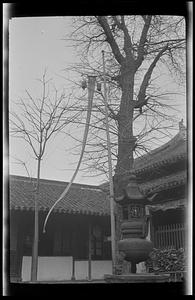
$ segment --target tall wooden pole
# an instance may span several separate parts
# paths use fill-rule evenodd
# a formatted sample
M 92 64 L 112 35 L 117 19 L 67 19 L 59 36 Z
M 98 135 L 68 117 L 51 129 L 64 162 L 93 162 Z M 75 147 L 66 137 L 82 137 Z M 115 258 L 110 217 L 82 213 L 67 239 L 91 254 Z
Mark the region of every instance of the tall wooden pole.
M 108 106 L 107 95 L 106 79 L 105 72 L 105 64 L 104 51 L 102 51 L 103 67 L 104 87 L 104 96 L 105 110 L 106 130 L 107 140 L 108 154 L 108 158 L 109 178 L 109 189 L 110 203 L 111 223 L 111 239 L 112 259 L 112 272 L 114 275 L 115 271 L 116 259 L 115 238 L 115 224 L 114 205 L 114 189 L 113 185 L 112 166 L 111 147 L 109 130 L 108 115 L 108 109 L 107 104 Z

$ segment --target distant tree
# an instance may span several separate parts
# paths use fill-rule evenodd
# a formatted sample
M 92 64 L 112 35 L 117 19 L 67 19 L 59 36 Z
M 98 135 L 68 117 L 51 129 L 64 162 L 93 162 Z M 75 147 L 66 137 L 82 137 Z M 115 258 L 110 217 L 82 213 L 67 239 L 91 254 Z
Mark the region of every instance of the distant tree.
M 38 223 L 39 187 L 41 167 L 41 163 L 44 157 L 48 144 L 52 137 L 59 133 L 76 118 L 76 114 L 70 114 L 70 110 L 72 110 L 72 105 L 69 104 L 70 95 L 66 95 L 63 91 L 60 95 L 53 84 L 53 94 L 51 87 L 51 80 L 48 80 L 45 71 L 42 77 L 39 81 L 41 85 L 41 97 L 34 97 L 27 89 L 26 92 L 27 98 L 23 99 L 16 103 L 15 110 L 10 110 L 10 136 L 23 139 L 30 147 L 36 161 L 37 171 L 36 183 L 34 187 L 35 204 L 34 217 L 34 237 L 32 253 L 31 278 L 32 281 L 37 281 L 38 250 L 38 246 L 39 232 Z M 23 164 L 29 174 L 26 164 L 19 159 L 17 160 Z

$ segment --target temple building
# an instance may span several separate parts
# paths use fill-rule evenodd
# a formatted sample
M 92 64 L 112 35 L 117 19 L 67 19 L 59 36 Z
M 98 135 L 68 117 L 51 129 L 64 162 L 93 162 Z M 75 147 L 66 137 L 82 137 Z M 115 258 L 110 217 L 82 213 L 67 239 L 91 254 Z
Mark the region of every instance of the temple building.
M 186 129 L 180 122 L 180 129 L 178 134 L 168 142 L 162 146 L 135 160 L 134 171 L 143 193 L 149 196 L 154 196 L 147 208 L 152 217 L 151 219 L 150 236 L 155 248 L 176 248 L 185 247 L 185 231 L 186 224 L 185 220 L 188 203 L 188 187 L 187 183 L 188 169 L 187 141 L 186 136 Z
M 151 199 L 151 203 L 146 207 L 147 213 L 151 215 L 150 228 L 150 238 L 153 242 L 155 248 L 176 248 L 185 247 L 186 243 L 186 224 L 185 220 L 188 203 L 188 186 L 187 182 L 188 172 L 188 162 L 187 143 L 186 130 L 181 121 L 179 124 L 179 132 L 169 141 L 163 145 L 151 151 L 146 154 L 135 159 L 134 164 L 133 172 L 136 176 L 140 190 L 143 194 Z M 120 212 L 121 208 L 118 206 L 118 212 L 122 217 L 124 219 L 128 219 L 128 207 L 124 207 L 122 212 Z M 101 187 L 106 192 L 108 192 L 108 183 L 104 183 Z
M 39 259 L 38 276 L 38 280 L 60 280 L 85 279 L 90 276 L 98 278 L 103 272 L 111 272 L 110 229 L 109 202 L 106 195 L 99 187 L 87 185 L 73 184 L 65 200 L 60 201 L 56 206 L 49 219 L 46 228 L 46 233 L 43 233 L 43 225 L 48 211 L 61 194 L 68 183 L 50 180 L 40 179 L 40 185 L 39 208 L 39 246 L 38 253 Z M 10 176 L 10 266 L 11 278 L 26 281 L 30 281 L 30 271 L 34 225 L 34 185 L 37 180 L 19 176 Z M 88 265 L 89 257 L 92 261 L 91 266 L 91 270 L 88 270 Z M 90 253 L 89 250 L 89 240 L 90 242 Z
M 38 280 L 58 280 L 101 279 L 105 273 L 112 273 L 110 227 L 110 207 L 108 193 L 108 183 L 98 186 L 93 186 L 74 183 L 71 188 L 66 198 L 58 203 L 51 215 L 46 228 L 46 233 L 43 233 L 43 224 L 46 216 L 53 203 L 57 200 L 68 183 L 52 180 L 40 179 L 39 211 L 39 251 Z M 151 199 L 150 203 L 146 208 L 151 216 L 149 237 L 153 242 L 155 248 L 176 248 L 185 247 L 186 220 L 185 215 L 188 204 L 188 190 L 187 179 L 188 162 L 186 130 L 180 123 L 180 130 L 169 142 L 140 157 L 135 159 L 133 171 L 137 178 L 142 193 Z M 10 236 L 10 272 L 11 280 L 29 281 L 32 250 L 34 223 L 34 190 L 35 180 L 20 176 L 10 175 L 9 184 Z M 128 215 L 128 207 L 122 213 Z

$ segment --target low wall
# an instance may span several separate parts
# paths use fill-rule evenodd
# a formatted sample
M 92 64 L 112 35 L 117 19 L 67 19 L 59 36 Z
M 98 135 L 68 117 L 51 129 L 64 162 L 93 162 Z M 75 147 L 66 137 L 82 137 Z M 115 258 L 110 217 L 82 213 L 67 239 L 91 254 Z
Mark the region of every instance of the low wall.
M 37 281 L 52 281 L 71 280 L 72 272 L 72 257 L 38 257 L 38 268 Z M 91 261 L 91 275 L 92 279 L 103 279 L 104 274 L 112 274 L 112 261 L 107 261 Z M 75 276 L 76 280 L 86 280 L 88 277 L 88 260 L 83 261 L 77 260 L 75 263 Z M 30 281 L 31 265 L 31 257 L 24 255 L 22 265 L 22 281 Z
M 56 281 L 71 280 L 72 274 L 72 257 L 38 257 L 38 268 L 37 281 Z M 105 274 L 112 274 L 112 260 L 100 260 L 98 261 L 91 261 L 91 279 L 103 279 Z M 75 280 L 84 280 L 88 279 L 88 260 L 75 260 Z M 22 265 L 22 281 L 30 281 L 31 273 L 31 257 L 24 255 Z M 141 263 L 137 265 L 137 273 L 141 273 L 145 271 L 144 269 L 144 265 L 145 264 Z
M 112 272 L 112 261 L 108 260 L 107 261 L 103 260 L 105 261 L 91 261 L 91 278 L 94 279 L 102 279 L 104 278 L 104 274 L 111 274 Z M 88 262 L 87 260 L 85 261 L 75 261 L 75 278 L 78 280 L 83 279 L 87 279 L 88 277 Z
M 52 281 L 69 280 L 71 279 L 72 271 L 72 257 L 39 257 L 38 260 L 38 267 L 37 280 L 40 281 Z M 31 257 L 25 256 L 23 257 L 22 268 L 22 281 L 30 281 L 31 267 Z

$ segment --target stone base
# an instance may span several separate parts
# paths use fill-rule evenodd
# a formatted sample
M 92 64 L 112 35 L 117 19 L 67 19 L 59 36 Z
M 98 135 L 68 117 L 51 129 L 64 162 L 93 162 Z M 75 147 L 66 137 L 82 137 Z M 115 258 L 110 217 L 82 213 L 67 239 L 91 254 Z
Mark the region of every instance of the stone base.
M 141 273 L 143 274 L 138 273 L 140 274 L 135 274 L 119 275 L 115 275 L 105 274 L 104 276 L 104 280 L 108 283 L 153 283 L 168 282 L 169 280 L 170 275 L 168 274 L 156 275 L 153 273 Z

